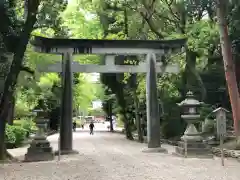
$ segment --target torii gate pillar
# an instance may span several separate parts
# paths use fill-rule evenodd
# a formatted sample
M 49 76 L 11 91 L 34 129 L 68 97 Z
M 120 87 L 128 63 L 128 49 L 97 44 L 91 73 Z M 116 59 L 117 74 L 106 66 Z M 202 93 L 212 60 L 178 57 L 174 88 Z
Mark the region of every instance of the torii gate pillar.
M 61 154 L 66 154 L 77 153 L 77 152 L 73 150 L 72 143 L 73 136 L 72 133 L 72 124 L 73 124 L 72 120 L 73 114 L 72 116 L 73 108 L 73 90 L 72 92 L 73 85 L 72 60 L 72 53 L 71 49 L 66 49 L 62 56 L 62 92 L 61 109 L 61 113 L 60 134 L 60 146 Z
M 147 61 L 148 67 L 146 83 L 146 93 L 147 113 L 147 130 L 148 128 L 147 134 L 148 144 L 148 148 L 157 148 L 161 147 L 160 138 L 160 122 L 159 109 L 158 100 L 157 87 L 156 68 L 156 59 L 155 54 L 148 54 L 147 57 Z

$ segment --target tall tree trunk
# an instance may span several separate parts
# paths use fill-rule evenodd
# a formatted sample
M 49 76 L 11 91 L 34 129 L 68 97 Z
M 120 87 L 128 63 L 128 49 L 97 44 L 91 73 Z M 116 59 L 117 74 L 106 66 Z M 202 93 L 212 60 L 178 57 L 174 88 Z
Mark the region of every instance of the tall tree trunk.
M 132 73 L 128 81 L 128 85 L 130 86 L 132 96 L 133 96 L 134 107 L 135 115 L 135 120 L 136 120 L 135 122 L 137 130 L 138 136 L 138 140 L 139 142 L 143 142 L 143 136 L 142 132 L 140 116 L 139 111 L 139 102 L 137 94 L 137 89 L 138 85 L 137 81 L 138 77 L 137 79 L 137 73 Z M 134 56 L 130 58 L 131 60 L 135 61 L 138 66 L 139 62 L 139 61 L 137 57 Z
M 124 125 L 126 138 L 130 140 L 134 140 L 132 133 L 132 131 L 131 124 L 127 116 L 125 111 L 122 111 L 121 115 L 122 113 L 124 120 Z
M 11 102 L 9 103 L 9 107 L 7 121 L 9 125 L 13 125 L 14 114 L 15 106 L 15 98 L 14 95 L 11 99 Z
M 192 90 L 190 91 L 195 91 L 196 84 L 199 88 L 200 86 L 200 92 L 199 92 L 201 96 L 201 100 L 204 101 L 206 97 L 207 91 L 206 93 L 206 89 L 201 77 L 198 72 L 196 68 L 196 65 L 197 53 L 192 51 L 191 50 L 187 48 L 186 51 L 186 65 L 184 75 L 187 75 L 184 77 L 183 75 L 183 78 L 186 78 L 186 82 L 185 93 L 183 97 L 186 95 L 187 91 Z
M 118 87 L 119 87 L 117 92 L 116 93 L 117 100 L 120 107 L 121 108 L 120 113 L 123 117 L 124 118 L 123 123 L 124 121 L 125 134 L 127 139 L 132 140 L 134 139 L 132 133 L 132 128 L 131 124 L 132 125 L 130 121 L 127 116 L 126 107 L 126 101 L 124 97 L 124 95 L 123 84 L 119 82 L 117 83 L 119 83 Z
M 6 121 L 8 114 L 7 108 L 8 106 L 8 97 L 2 97 L 5 99 L 6 103 L 3 104 L 3 109 L 5 110 L 1 113 L 0 118 L 0 161 L 3 160 L 5 160 L 6 156 L 5 138 Z
M 228 34 L 228 30 L 226 18 L 226 9 L 228 2 L 229 1 L 223 0 L 217 0 L 217 14 L 219 29 L 221 46 L 225 72 L 226 81 L 228 86 L 228 90 L 231 104 L 233 117 L 234 121 L 234 127 L 235 133 L 238 137 L 239 133 L 239 129 L 238 126 L 240 118 L 240 114 L 239 105 L 240 102 L 238 89 L 235 71 L 235 67 L 232 56 L 232 49 L 230 39 Z
M 111 78 L 111 76 L 108 77 L 109 79 L 107 80 L 108 82 L 104 83 L 105 84 L 111 89 L 114 94 L 116 94 L 117 99 L 119 107 L 121 108 L 120 113 L 123 117 L 124 119 L 124 123 L 126 134 L 127 139 L 133 140 L 131 125 L 130 121 L 127 119 L 126 108 L 126 101 L 124 98 L 124 84 L 122 83 L 123 77 L 124 74 L 122 73 L 114 75 L 116 76 L 112 80 L 115 82 L 109 82 L 109 81 Z M 106 15 L 106 13 L 98 12 L 99 18 L 100 16 L 100 21 L 102 25 L 104 33 L 104 37 L 105 37 L 110 33 L 119 33 L 121 29 L 117 28 L 111 28 L 111 31 L 109 27 L 109 26 L 115 22 L 117 22 L 116 17 L 114 16 L 109 17 L 111 16 Z M 126 36 L 127 36 L 128 33 L 127 14 L 126 8 L 124 11 L 124 26 L 122 30 L 124 31 Z M 124 63 L 125 56 L 116 56 L 116 58 L 119 58 L 116 62 L 117 65 L 123 65 Z M 105 7 L 110 7 L 108 3 L 109 2 L 104 2 L 103 7 L 105 4 Z M 104 8 L 104 10 L 111 10 L 113 9 Z M 106 73 L 106 76 L 104 77 L 107 77 L 107 75 Z M 120 63 L 120 64 L 117 63 L 121 62 Z
M 13 96 L 18 76 L 21 70 L 24 54 L 26 50 L 28 42 L 29 41 L 31 32 L 36 21 L 36 15 L 40 1 L 41 0 L 37 0 L 33 1 L 28 1 L 28 16 L 25 23 L 24 27 L 21 33 L 20 32 L 20 37 L 17 48 L 14 53 L 14 57 L 11 66 L 10 70 L 5 81 L 3 95 L 0 104 L 0 160 L 4 160 L 5 158 L 6 151 L 5 146 L 5 132 L 6 122 L 8 114 L 8 110 L 10 98 Z

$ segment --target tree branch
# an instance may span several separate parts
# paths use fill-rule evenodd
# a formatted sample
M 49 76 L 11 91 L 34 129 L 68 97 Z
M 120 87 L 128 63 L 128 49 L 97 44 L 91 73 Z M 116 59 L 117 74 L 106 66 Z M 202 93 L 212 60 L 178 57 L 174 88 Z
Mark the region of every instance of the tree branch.
M 26 66 L 22 66 L 21 69 L 21 71 L 24 71 L 34 76 L 35 75 L 35 71 L 30 68 Z
M 164 0 L 167 5 L 169 10 L 173 16 L 174 17 L 179 21 L 180 21 L 180 19 L 177 14 L 174 13 L 172 7 L 171 7 L 173 3 L 173 0 L 171 0 L 170 4 L 168 1 L 169 0 Z
M 142 1 L 144 8 L 145 9 L 140 8 L 140 9 L 138 8 L 136 9 L 142 17 L 147 23 L 152 32 L 156 34 L 159 39 L 163 39 L 164 37 L 158 30 L 152 18 L 153 12 L 154 14 L 153 8 L 155 4 L 155 0 L 153 0 L 150 6 L 149 7 L 145 1 Z M 134 1 L 137 5 L 137 0 L 135 0 Z
M 140 15 L 144 18 L 152 32 L 156 34 L 157 35 L 159 39 L 163 39 L 164 37 L 157 29 L 154 22 L 151 17 L 149 18 L 142 12 L 140 12 Z

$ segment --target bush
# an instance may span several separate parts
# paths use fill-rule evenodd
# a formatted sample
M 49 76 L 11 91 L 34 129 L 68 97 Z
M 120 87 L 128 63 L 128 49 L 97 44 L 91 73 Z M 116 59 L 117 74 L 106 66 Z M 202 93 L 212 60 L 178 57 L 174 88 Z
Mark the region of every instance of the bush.
M 6 136 L 5 141 L 8 145 L 8 142 L 10 144 L 14 144 L 16 140 L 16 137 L 14 133 L 14 128 L 13 130 L 12 126 L 6 125 Z
M 23 119 L 19 120 L 15 120 L 14 122 L 14 125 L 17 126 L 21 127 L 26 130 L 26 134 L 28 138 L 31 132 L 32 133 L 36 132 L 37 129 L 35 124 L 32 119 Z
M 186 123 L 182 118 L 181 120 L 179 108 L 175 105 L 173 103 L 172 107 L 171 111 L 170 111 L 163 116 L 160 122 L 161 122 L 161 131 L 163 138 L 169 139 L 170 138 L 174 138 L 182 136 L 185 130 L 187 124 Z
M 20 146 L 23 142 L 25 140 L 27 132 L 24 128 L 16 126 L 14 126 L 12 127 L 16 138 L 15 144 L 16 146 Z
M 6 125 L 6 136 L 5 143 L 8 145 L 6 146 L 10 145 L 14 147 L 18 147 L 22 144 L 26 137 L 27 131 L 23 128 L 19 126 L 14 126 Z

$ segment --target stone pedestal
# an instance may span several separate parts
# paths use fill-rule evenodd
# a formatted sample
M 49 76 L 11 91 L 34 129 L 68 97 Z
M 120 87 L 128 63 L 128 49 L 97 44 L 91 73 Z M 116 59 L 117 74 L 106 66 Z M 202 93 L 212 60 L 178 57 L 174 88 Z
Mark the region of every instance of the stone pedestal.
M 185 157 L 185 153 L 187 147 L 187 155 L 186 157 L 191 157 L 208 158 L 212 158 L 213 156 L 211 152 L 211 150 L 205 143 L 201 142 L 187 142 L 186 146 L 185 143 L 186 142 L 180 141 L 178 144 L 178 145 L 175 150 L 177 156 L 178 155 L 184 157 Z
M 54 156 L 53 151 L 51 146 L 50 148 L 50 143 L 46 140 L 39 141 L 33 140 L 33 141 L 28 149 L 27 154 L 25 156 L 25 160 L 23 161 L 28 162 L 43 161 L 47 161 L 55 159 L 54 158 Z
M 50 147 L 50 143 L 49 142 L 46 138 L 44 131 L 44 129 L 48 120 L 43 118 L 40 118 L 36 120 L 36 124 L 38 128 L 38 130 L 34 138 L 29 147 L 26 155 L 25 156 L 25 162 L 44 161 L 53 160 L 54 158 L 52 147 Z
M 203 142 L 203 139 L 201 135 L 197 130 L 193 124 L 189 124 L 184 134 L 181 138 L 181 140 L 175 150 L 177 156 L 178 154 L 179 156 L 196 157 L 209 158 L 213 157 L 211 150 L 206 143 Z M 188 153 L 185 153 L 186 152 Z

